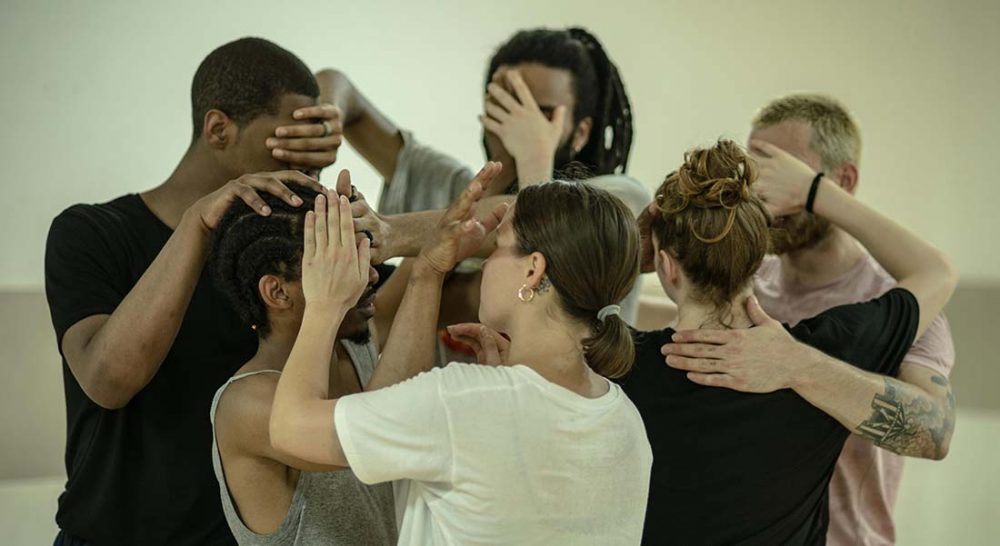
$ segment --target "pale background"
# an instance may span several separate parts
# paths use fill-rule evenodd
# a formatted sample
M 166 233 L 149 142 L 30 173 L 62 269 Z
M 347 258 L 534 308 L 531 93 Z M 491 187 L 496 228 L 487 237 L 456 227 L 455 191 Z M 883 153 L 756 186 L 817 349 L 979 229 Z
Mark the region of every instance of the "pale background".
M 991 544 L 1000 536 L 1000 482 L 994 453 L 1000 431 L 1000 407 L 994 389 L 1000 376 L 984 331 L 1000 301 L 1000 257 L 995 239 L 1000 192 L 996 164 L 1000 110 L 993 103 L 1000 95 L 1000 3 L 993 1 L 826 2 L 778 1 L 657 2 L 509 1 L 492 3 L 388 1 L 243 2 L 35 2 L 3 0 L 0 6 L 0 119 L 8 125 L 0 134 L 0 173 L 7 206 L 0 218 L 0 369 L 5 379 L 0 390 L 0 543 L 40 545 L 51 538 L 55 496 L 59 490 L 65 421 L 60 368 L 42 294 L 42 258 L 48 222 L 62 209 L 76 202 L 99 202 L 156 185 L 169 174 L 186 147 L 190 135 L 189 84 L 199 61 L 216 46 L 247 34 L 268 38 L 297 53 L 311 68 L 339 67 L 399 125 L 414 130 L 419 138 L 474 165 L 482 161 L 477 120 L 485 66 L 492 49 L 522 27 L 584 25 L 597 34 L 621 70 L 633 104 L 636 130 L 629 172 L 653 189 L 689 147 L 707 144 L 722 136 L 744 141 L 753 112 L 770 99 L 792 91 L 820 91 L 839 97 L 856 115 L 864 138 L 860 196 L 944 248 L 958 265 L 963 281 L 949 309 L 960 357 L 955 379 L 961 414 L 951 456 L 942 463 L 914 462 L 906 474 L 899 507 L 900 544 Z M 345 146 L 338 165 L 354 170 L 356 182 L 373 201 L 381 181 Z

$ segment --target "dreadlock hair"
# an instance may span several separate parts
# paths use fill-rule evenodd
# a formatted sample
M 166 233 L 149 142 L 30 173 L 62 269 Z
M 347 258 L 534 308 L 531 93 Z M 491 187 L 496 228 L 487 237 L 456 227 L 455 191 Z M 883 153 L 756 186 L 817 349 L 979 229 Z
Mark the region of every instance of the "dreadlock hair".
M 576 100 L 573 116 L 575 122 L 590 116 L 594 122 L 590 138 L 574 159 L 582 163 L 596 175 L 625 172 L 632 141 L 633 128 L 630 102 L 616 65 L 610 60 L 598 39 L 585 29 L 575 27 L 563 30 L 542 28 L 519 31 L 496 51 L 490 61 L 484 85 L 488 85 L 493 75 L 500 66 L 535 62 L 554 69 L 566 69 L 573 77 L 573 92 Z
M 217 288 L 222 292 L 243 321 L 255 329 L 262 339 L 270 333 L 267 309 L 257 289 L 261 276 L 272 274 L 290 282 L 301 278 L 301 263 L 303 248 L 303 231 L 306 212 L 313 209 L 317 192 L 309 188 L 296 186 L 294 191 L 304 202 L 298 207 L 293 207 L 277 196 L 262 193 L 261 197 L 273 212 L 263 217 L 242 201 L 237 201 L 226 211 L 215 230 L 210 270 Z
M 241 126 L 263 114 L 276 114 L 280 106 L 281 96 L 292 93 L 313 97 L 319 97 L 319 87 L 312 73 L 302 61 L 292 53 L 269 41 L 259 38 L 245 37 L 223 45 L 211 52 L 200 64 L 194 76 L 191 89 L 193 132 L 192 142 L 201 135 L 205 114 L 212 109 L 219 109 Z

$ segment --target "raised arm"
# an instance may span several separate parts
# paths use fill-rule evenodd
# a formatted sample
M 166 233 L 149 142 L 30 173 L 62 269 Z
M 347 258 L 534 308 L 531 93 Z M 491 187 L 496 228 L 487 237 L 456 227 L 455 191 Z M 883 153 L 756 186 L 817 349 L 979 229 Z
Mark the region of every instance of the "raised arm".
M 323 191 L 318 182 L 296 171 L 243 175 L 198 201 L 185 212 L 178 226 L 147 270 L 110 315 L 100 314 L 88 317 L 67 328 L 61 342 L 61 349 L 71 371 L 89 398 L 105 409 L 117 409 L 123 407 L 152 380 L 173 344 L 205 262 L 212 231 L 231 204 L 241 199 L 263 216 L 271 213 L 257 192 L 267 192 L 279 196 L 295 207 L 302 202 L 283 182 L 293 182 Z
M 398 127 L 372 104 L 342 72 L 334 69 L 323 69 L 315 75 L 320 87 L 320 101 L 334 104 L 343 115 L 343 132 L 349 143 L 380 173 L 387 183 L 392 180 L 396 165 L 396 161 L 403 144 Z
M 815 192 L 814 211 L 858 239 L 897 282 L 899 286 L 910 291 L 919 303 L 920 318 L 916 338 L 922 335 L 950 298 L 958 282 L 957 271 L 944 253 L 906 228 L 858 200 L 842 189 L 834 182 L 824 177 Z M 807 165 L 778 147 L 764 141 L 753 141 L 752 146 L 758 153 L 753 156 L 760 168 L 760 177 L 755 189 L 762 195 L 772 212 L 781 215 L 803 210 L 809 195 L 811 183 L 816 173 Z

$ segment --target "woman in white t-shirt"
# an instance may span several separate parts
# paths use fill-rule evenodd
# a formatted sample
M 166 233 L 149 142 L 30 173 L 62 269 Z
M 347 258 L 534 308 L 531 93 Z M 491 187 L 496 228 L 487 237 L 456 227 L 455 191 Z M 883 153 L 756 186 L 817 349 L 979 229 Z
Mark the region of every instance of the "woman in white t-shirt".
M 625 297 L 637 277 L 639 240 L 634 218 L 625 206 L 607 192 L 580 184 L 553 182 L 523 189 L 510 211 L 504 204 L 477 221 L 472 211 L 487 184 L 500 172 L 499 164 L 489 163 L 445 214 L 417 259 L 378 366 L 365 392 L 333 400 L 326 399 L 335 335 L 346 310 L 354 306 L 368 283 L 369 239 L 356 237 L 347 200 L 341 197 L 328 208 L 321 197 L 305 220 L 302 283 L 306 304 L 302 326 L 275 395 L 270 426 L 274 448 L 309 463 L 350 467 L 363 483 L 395 481 L 401 544 L 639 544 L 651 466 L 651 451 L 638 412 L 619 387 L 606 379 L 627 373 L 635 355 L 630 336 L 613 303 Z M 495 229 L 497 246 L 485 264 L 481 292 L 480 325 L 461 325 L 452 332 L 475 346 L 485 365 L 456 363 L 431 371 L 442 279 L 457 262 L 475 252 Z

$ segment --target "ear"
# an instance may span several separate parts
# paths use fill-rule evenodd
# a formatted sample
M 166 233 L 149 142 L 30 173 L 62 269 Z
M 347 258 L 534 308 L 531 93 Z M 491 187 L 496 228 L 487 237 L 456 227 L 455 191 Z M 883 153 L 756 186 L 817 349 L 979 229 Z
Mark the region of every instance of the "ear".
M 529 267 L 526 272 L 526 277 L 525 282 L 529 288 L 537 288 L 541 282 L 546 272 L 547 263 L 544 255 L 539 252 L 534 252 L 525 258 L 528 258 Z
M 290 309 L 294 306 L 294 301 L 286 286 L 286 281 L 277 276 L 268 274 L 261 277 L 258 284 L 258 292 L 267 309 L 283 310 Z
M 857 166 L 852 161 L 846 161 L 838 168 L 835 177 L 840 186 L 846 191 L 851 194 L 855 194 L 858 185 L 859 173 Z
M 664 286 L 676 287 L 680 278 L 680 267 L 678 262 L 670 253 L 663 249 L 657 249 L 656 254 L 655 267 L 661 282 Z
M 212 109 L 205 113 L 202 131 L 202 136 L 212 148 L 223 149 L 235 142 L 238 135 L 238 126 L 229 116 L 220 110 L 216 109 Z
M 574 128 L 572 136 L 572 148 L 575 154 L 579 153 L 587 143 L 590 138 L 593 126 L 593 119 L 588 116 L 579 121 Z M 598 137 L 603 139 L 603 134 Z

